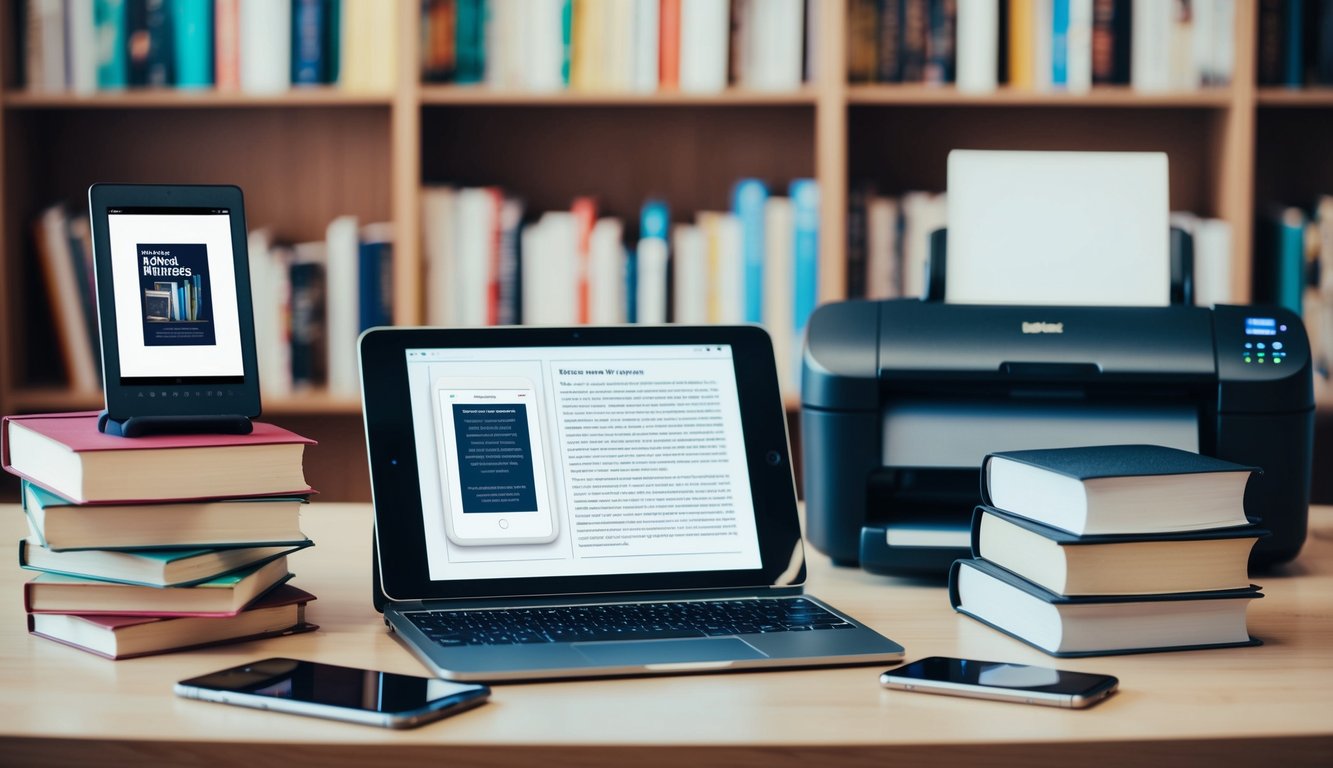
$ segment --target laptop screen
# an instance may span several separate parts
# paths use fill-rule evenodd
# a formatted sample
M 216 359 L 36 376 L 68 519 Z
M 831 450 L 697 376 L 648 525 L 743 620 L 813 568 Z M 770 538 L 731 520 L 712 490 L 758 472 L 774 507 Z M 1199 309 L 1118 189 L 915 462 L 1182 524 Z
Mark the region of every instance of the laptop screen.
M 750 570 L 762 565 L 732 346 L 725 344 L 680 344 L 676 345 L 470 348 L 406 348 L 405 353 L 428 577 L 438 581 Z

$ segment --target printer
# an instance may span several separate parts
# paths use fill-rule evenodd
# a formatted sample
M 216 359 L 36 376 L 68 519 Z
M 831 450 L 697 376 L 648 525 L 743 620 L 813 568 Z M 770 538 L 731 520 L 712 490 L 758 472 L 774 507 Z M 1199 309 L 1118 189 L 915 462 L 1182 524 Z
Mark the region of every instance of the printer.
M 1306 537 L 1314 412 L 1310 347 L 1301 319 L 1283 308 L 1263 306 L 1080 307 L 952 304 L 937 300 L 902 299 L 832 303 L 817 308 L 808 323 L 802 370 L 801 423 L 808 540 L 837 563 L 893 575 L 943 576 L 952 560 L 969 556 L 968 526 L 979 498 L 981 458 L 992 451 L 1123 443 L 1160 443 L 1263 469 L 1246 486 L 1245 512 L 1270 532 L 1254 548 L 1250 565 L 1257 567 L 1294 559 Z

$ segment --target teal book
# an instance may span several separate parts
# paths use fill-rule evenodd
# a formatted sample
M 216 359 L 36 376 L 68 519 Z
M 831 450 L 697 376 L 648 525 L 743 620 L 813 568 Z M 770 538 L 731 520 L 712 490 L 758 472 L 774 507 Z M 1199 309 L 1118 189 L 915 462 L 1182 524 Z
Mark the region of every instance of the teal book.
M 483 82 L 485 74 L 485 29 L 487 9 L 485 0 L 457 0 L 455 33 L 457 62 L 455 76 L 455 82 L 459 84 L 474 84 Z
M 793 225 L 794 299 L 793 303 L 796 338 L 802 340 L 809 318 L 816 306 L 818 297 L 819 234 L 820 197 L 817 182 L 812 179 L 798 179 L 791 182 L 789 192 L 792 208 Z
M 1062 597 L 984 560 L 958 560 L 951 566 L 948 590 L 952 608 L 1055 657 L 1080 657 L 1257 645 L 1261 642 L 1248 634 L 1245 614 L 1251 601 L 1263 597 L 1258 588 L 1251 585 L 1243 589 L 1136 596 Z
M 763 318 L 763 303 L 765 248 L 765 210 L 768 194 L 766 185 L 760 179 L 746 178 L 737 182 L 732 191 L 732 211 L 737 217 L 741 226 L 741 244 L 744 280 L 744 320 L 749 323 L 761 323 Z
M 128 87 L 127 29 L 126 0 L 94 0 L 94 20 L 97 68 L 97 85 L 99 90 L 119 90 Z
M 213 64 L 214 60 L 213 0 L 173 0 L 170 10 L 173 23 L 176 85 L 181 88 L 208 88 L 214 84 Z
M 561 79 L 565 87 L 569 87 L 570 81 L 572 54 L 573 14 L 573 0 L 564 0 L 561 11 L 562 54 L 561 61 Z
M 1274 256 L 1274 286 L 1276 303 L 1292 311 L 1298 315 L 1302 314 L 1303 295 L 1305 283 L 1305 259 L 1304 236 L 1306 217 L 1304 211 L 1296 207 L 1288 207 L 1281 210 L 1276 223 L 1276 240 Z
M 41 546 L 35 539 L 20 540 L 19 565 L 25 569 L 109 582 L 159 587 L 183 587 L 206 582 L 228 574 L 262 565 L 272 560 L 313 545 L 310 541 L 293 544 L 224 548 L 169 549 L 132 551 L 100 550 L 55 551 Z

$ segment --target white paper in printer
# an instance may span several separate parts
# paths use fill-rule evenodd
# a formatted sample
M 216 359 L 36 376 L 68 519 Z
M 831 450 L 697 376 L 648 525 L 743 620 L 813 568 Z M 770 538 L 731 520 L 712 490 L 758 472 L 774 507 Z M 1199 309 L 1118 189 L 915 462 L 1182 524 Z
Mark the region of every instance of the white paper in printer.
M 948 158 L 948 234 L 945 299 L 949 303 L 1099 306 L 1167 306 L 1170 298 L 1168 162 L 1165 153 L 1111 152 L 1050 152 L 953 150 Z

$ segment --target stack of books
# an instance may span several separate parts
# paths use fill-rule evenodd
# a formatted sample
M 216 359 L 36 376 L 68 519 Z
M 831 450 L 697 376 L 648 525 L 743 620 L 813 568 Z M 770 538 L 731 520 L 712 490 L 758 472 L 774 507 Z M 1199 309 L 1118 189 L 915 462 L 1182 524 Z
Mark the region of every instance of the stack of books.
M 305 606 L 314 596 L 291 585 L 286 555 L 312 545 L 299 526 L 299 513 L 313 490 L 305 483 L 302 465 L 304 448 L 313 441 L 272 425 L 257 423 L 251 435 L 175 435 L 127 439 L 99 433 L 96 412 L 5 417 L 2 431 L 3 468 L 23 478 L 22 501 L 31 534 L 19 544 L 19 565 L 40 573 L 25 585 L 24 601 L 30 632 L 112 659 L 309 631 L 316 626 L 305 621 Z
M 1259 644 L 1245 627 L 1248 602 L 1263 595 L 1248 581 L 1247 564 L 1253 544 L 1266 533 L 1244 516 L 1243 497 L 1252 468 L 1176 449 L 1149 445 L 1117 445 L 994 453 L 986 457 L 982 471 L 983 506 L 976 508 L 972 530 L 974 560 L 958 560 L 950 571 L 950 598 L 955 609 L 1055 656 L 1084 656 Z

